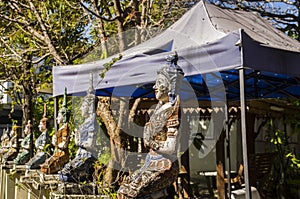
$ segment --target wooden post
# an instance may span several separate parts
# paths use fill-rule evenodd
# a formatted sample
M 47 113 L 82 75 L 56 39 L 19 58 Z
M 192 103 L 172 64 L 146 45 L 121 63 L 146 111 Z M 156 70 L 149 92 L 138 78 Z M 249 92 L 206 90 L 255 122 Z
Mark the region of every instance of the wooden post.
M 223 199 L 227 198 L 225 196 L 225 189 L 224 176 L 223 165 L 220 161 L 217 165 L 217 176 L 216 176 L 218 195 L 218 199 Z

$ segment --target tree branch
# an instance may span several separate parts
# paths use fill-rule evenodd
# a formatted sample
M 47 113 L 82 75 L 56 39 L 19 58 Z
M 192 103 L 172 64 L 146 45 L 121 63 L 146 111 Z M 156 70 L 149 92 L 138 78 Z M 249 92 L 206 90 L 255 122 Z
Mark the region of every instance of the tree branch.
M 4 46 L 5 44 L 6 48 L 8 48 L 19 60 L 20 62 L 22 59 L 22 57 L 15 51 L 10 47 L 10 44 L 9 46 L 1 36 L 0 38 L 1 44 L 2 42 Z
M 52 43 L 49 35 L 48 34 L 47 30 L 41 18 L 41 17 L 37 11 L 32 1 L 31 0 L 27 0 L 28 4 L 29 2 L 30 7 L 34 14 L 41 28 L 44 38 L 44 40 L 48 47 L 50 51 L 50 52 L 53 56 L 58 65 L 63 65 L 65 63 L 64 61 L 59 55 Z M 69 60 L 69 58 L 67 57 L 65 57 L 68 62 Z

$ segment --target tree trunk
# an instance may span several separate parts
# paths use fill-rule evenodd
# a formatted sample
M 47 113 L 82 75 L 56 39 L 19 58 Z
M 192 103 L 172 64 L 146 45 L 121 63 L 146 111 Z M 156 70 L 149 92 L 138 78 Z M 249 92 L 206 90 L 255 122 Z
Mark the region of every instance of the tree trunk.
M 99 100 L 97 110 L 97 114 L 101 119 L 105 125 L 109 136 L 110 138 L 111 160 L 106 170 L 104 179 L 105 181 L 108 185 L 112 184 L 112 183 L 116 177 L 116 172 L 114 172 L 115 165 L 119 160 L 119 155 L 116 149 L 117 148 L 121 148 L 122 146 L 120 141 L 121 139 L 119 133 L 119 129 L 110 109 L 111 104 L 110 103 L 110 98 L 108 97 L 99 97 Z
M 33 101 L 34 93 L 31 91 L 34 90 L 30 88 L 29 84 L 27 84 L 27 88 L 24 88 L 24 101 L 22 105 L 22 110 L 23 114 L 22 119 L 22 125 L 25 129 L 25 126 L 29 120 L 33 123 Z M 30 145 L 33 146 L 33 133 L 31 133 L 30 141 Z M 30 150 L 30 157 L 33 157 L 33 150 Z
M 120 2 L 119 0 L 114 0 L 114 7 L 117 18 L 116 22 L 117 26 L 119 41 L 119 50 L 120 52 L 124 51 L 127 47 L 127 42 L 125 34 L 124 25 L 123 27 L 123 22 L 124 16 L 122 16 L 123 14 L 121 7 Z
M 108 57 L 108 49 L 106 41 L 107 41 L 107 37 L 104 29 L 104 25 L 101 18 L 97 17 L 96 16 L 96 21 L 98 25 L 98 30 L 100 35 L 101 51 L 102 49 L 101 58 L 99 59 L 103 59 Z M 100 13 L 95 0 L 92 1 L 93 7 L 96 9 L 94 10 L 97 16 L 101 16 L 101 13 Z
M 105 173 L 105 182 L 109 184 L 113 183 L 115 181 L 119 174 L 120 169 L 125 167 L 125 161 L 124 152 L 125 144 L 128 140 L 126 135 L 123 131 L 124 129 L 128 130 L 130 126 L 129 124 L 132 122 L 138 105 L 141 100 L 140 99 L 136 100 L 132 107 L 130 111 L 126 109 L 129 104 L 129 100 L 125 98 L 121 98 L 117 103 L 120 107 L 114 107 L 119 110 L 115 111 L 119 114 L 117 118 L 113 116 L 111 109 L 111 103 L 109 97 L 99 97 L 98 105 L 97 110 L 97 115 L 99 116 L 106 127 L 108 134 L 110 138 L 111 160 L 109 165 Z

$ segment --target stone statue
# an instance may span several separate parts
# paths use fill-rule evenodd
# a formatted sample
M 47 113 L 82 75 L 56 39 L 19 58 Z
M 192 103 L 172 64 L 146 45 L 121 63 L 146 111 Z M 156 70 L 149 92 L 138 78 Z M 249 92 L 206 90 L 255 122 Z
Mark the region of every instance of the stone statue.
M 14 164 L 18 165 L 22 165 L 29 161 L 31 153 L 32 148 L 31 145 L 30 141 L 31 139 L 31 129 L 32 127 L 31 122 L 32 121 L 28 120 L 27 125 L 25 127 L 24 132 L 24 136 L 25 136 L 22 141 L 20 145 L 20 147 L 19 152 L 17 156 L 14 160 Z
M 6 163 L 8 161 L 12 161 L 17 156 L 18 152 L 19 143 L 18 142 L 19 138 L 18 131 L 19 126 L 15 125 L 13 125 L 10 134 L 10 138 L 11 138 L 9 143 L 9 147 L 8 151 L 4 154 L 2 161 L 2 163 Z
M 175 54 L 167 57 L 167 64 L 157 72 L 157 78 L 154 87 L 156 99 L 159 101 L 148 123 L 146 123 L 144 130 L 144 144 L 149 151 L 146 157 L 144 165 L 139 169 L 128 176 L 118 190 L 118 199 L 141 198 L 160 198 L 168 195 L 167 188 L 170 187 L 177 178 L 179 172 L 179 168 L 177 158 L 179 119 L 180 103 L 179 94 L 180 83 L 183 78 L 183 72 L 177 64 L 178 56 Z
M 10 143 L 10 139 L 9 130 L 7 126 L 7 129 L 4 129 L 1 137 L 1 147 L 0 152 L 1 162 L 5 154 L 6 153 L 8 152 Z
M 63 169 L 59 173 L 59 177 L 60 181 L 67 182 L 75 182 L 77 183 L 87 181 L 85 182 L 92 181 L 92 177 L 94 170 L 94 163 L 97 159 L 97 152 L 95 148 L 97 128 L 98 127 L 96 119 L 95 108 L 95 96 L 93 86 L 93 81 L 91 76 L 90 83 L 90 87 L 87 92 L 87 95 L 83 99 L 81 107 L 81 111 L 84 121 L 80 126 L 78 130 L 75 129 L 75 143 L 78 148 L 75 158 L 65 165 Z
M 41 133 L 37 139 L 35 141 L 36 154 L 26 163 L 26 169 L 40 169 L 40 165 L 46 161 L 47 155 L 45 152 L 45 148 L 46 146 L 49 142 L 49 134 L 48 130 L 49 126 L 49 120 L 46 116 L 46 105 L 45 103 L 44 109 L 44 113 L 43 117 L 40 121 L 38 128 Z
M 62 169 L 65 164 L 69 161 L 69 153 L 68 146 L 70 139 L 70 134 L 71 134 L 68 123 L 70 115 L 70 112 L 67 107 L 67 93 L 65 88 L 65 90 L 64 97 L 62 107 L 59 111 L 56 120 L 57 120 L 57 124 L 61 126 L 52 137 L 52 143 L 55 148 L 53 155 L 45 161 L 45 163 L 41 165 L 41 171 L 45 173 L 46 174 L 52 174 L 56 173 Z

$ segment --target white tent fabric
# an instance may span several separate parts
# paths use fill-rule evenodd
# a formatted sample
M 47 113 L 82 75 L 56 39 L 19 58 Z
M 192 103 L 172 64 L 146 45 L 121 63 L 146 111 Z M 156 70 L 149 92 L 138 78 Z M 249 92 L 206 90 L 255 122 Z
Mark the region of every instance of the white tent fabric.
M 99 90 L 134 85 L 134 87 L 155 81 L 156 71 L 161 67 L 170 51 L 177 51 L 179 55 L 179 64 L 185 72 L 185 76 L 189 76 L 217 71 L 221 71 L 243 67 L 291 75 L 300 77 L 299 62 L 300 64 L 300 43 L 274 28 L 266 21 L 254 13 L 223 9 L 201 1 L 190 10 L 179 20 L 159 35 L 139 45 L 121 53 L 123 58 L 119 61 L 108 71 L 103 80 L 99 76 L 103 69 L 103 64 L 107 63 L 111 61 L 111 57 L 107 59 L 79 65 L 59 66 L 53 68 L 53 96 L 62 95 L 66 86 L 69 94 L 76 93 L 85 92 L 89 85 L 89 74 L 93 72 L 95 89 Z

